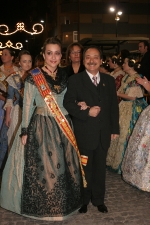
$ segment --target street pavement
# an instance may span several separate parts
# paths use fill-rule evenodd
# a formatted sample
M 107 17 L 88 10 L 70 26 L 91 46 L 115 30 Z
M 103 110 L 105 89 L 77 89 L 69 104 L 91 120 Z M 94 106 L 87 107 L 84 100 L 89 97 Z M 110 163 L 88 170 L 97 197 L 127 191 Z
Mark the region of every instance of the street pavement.
M 0 208 L 0 225 L 57 225 L 115 225 L 150 225 L 150 193 L 145 192 L 141 191 L 136 188 L 129 185 L 122 180 L 120 175 L 107 171 L 106 180 L 106 196 L 105 203 L 108 208 L 108 213 L 103 214 L 99 212 L 96 207 L 91 204 L 89 204 L 88 208 L 88 212 L 84 214 L 81 214 L 77 212 L 68 219 L 60 222 L 58 221 L 52 222 L 30 219 Z

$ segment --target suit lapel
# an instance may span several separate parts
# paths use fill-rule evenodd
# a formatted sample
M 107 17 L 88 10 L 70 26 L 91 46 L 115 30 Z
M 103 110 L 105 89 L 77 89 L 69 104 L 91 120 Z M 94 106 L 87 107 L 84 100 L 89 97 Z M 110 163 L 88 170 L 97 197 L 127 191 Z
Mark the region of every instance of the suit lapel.
M 95 94 L 98 95 L 98 93 L 97 89 L 93 83 L 92 82 L 90 78 L 86 72 L 85 70 L 83 73 L 83 84 L 91 91 Z
M 100 76 L 100 82 L 98 86 L 99 97 L 100 96 L 101 97 L 106 94 L 107 83 L 106 82 L 105 77 L 106 75 L 101 73 Z

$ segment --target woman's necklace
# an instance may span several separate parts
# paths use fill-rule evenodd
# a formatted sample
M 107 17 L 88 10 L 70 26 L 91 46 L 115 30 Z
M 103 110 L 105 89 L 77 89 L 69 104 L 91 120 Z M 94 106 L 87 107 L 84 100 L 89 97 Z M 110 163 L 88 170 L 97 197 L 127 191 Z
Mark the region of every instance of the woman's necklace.
M 13 65 L 9 66 L 5 66 L 4 64 L 4 70 L 8 73 L 10 73 L 12 71 Z
M 57 71 L 57 67 L 52 73 L 51 69 L 50 71 L 46 65 L 45 64 L 45 68 L 50 72 L 50 76 L 55 80 Z

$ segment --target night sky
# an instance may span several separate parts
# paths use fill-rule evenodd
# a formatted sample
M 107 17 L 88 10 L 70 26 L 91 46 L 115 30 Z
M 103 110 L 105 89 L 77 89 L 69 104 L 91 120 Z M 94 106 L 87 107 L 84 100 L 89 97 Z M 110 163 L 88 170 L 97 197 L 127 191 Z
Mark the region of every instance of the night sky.
M 4 24 L 8 26 L 9 30 L 9 32 L 12 32 L 16 30 L 16 24 L 19 22 L 23 22 L 25 26 L 25 29 L 31 32 L 33 32 L 32 28 L 33 24 L 37 23 L 41 23 L 40 22 L 41 19 L 45 19 L 45 16 L 48 9 L 49 11 L 48 4 L 49 0 L 13 0 L 15 1 L 9 0 L 0 0 L 0 24 Z M 4 45 L 9 39 L 14 45 L 18 42 L 20 42 L 23 44 L 24 48 L 29 50 L 35 54 L 39 51 L 39 49 L 42 45 L 43 44 L 39 42 L 42 38 L 42 34 L 32 36 L 22 31 L 22 32 L 18 31 L 18 32 L 12 35 L 6 36 L 0 35 L 0 40 L 3 44 Z M 0 28 L 1 33 L 4 29 L 5 28 Z M 26 43 L 26 40 L 28 40 L 28 43 Z
M 19 21 L 27 22 L 27 23 L 36 21 L 42 19 L 43 16 L 45 16 L 45 13 L 47 9 L 47 1 L 45 0 L 13 0 L 15 1 L 9 0 L 1 0 L 0 9 L 0 24 L 5 23 L 3 24 L 7 23 L 8 25 L 15 26 L 15 24 Z

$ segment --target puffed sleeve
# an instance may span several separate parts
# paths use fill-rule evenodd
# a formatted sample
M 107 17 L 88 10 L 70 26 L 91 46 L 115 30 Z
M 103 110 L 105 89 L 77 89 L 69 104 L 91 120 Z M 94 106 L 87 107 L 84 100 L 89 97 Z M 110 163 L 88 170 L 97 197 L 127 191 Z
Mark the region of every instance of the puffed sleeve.
M 128 88 L 126 94 L 131 97 L 135 97 L 139 98 L 143 97 L 143 91 L 141 87 L 139 86 L 134 86 L 136 87 L 132 87 Z
M 131 97 L 134 97 L 139 98 L 143 97 L 144 93 L 144 90 L 140 84 L 138 84 L 136 80 L 134 80 L 131 87 L 130 87 L 126 90 L 126 94 Z M 135 78 L 137 77 L 141 77 L 138 75 L 137 74 Z
M 8 90 L 6 104 L 4 106 L 5 111 L 7 107 L 11 107 L 12 109 L 13 105 L 13 101 L 15 94 L 15 90 L 12 86 L 8 85 Z

